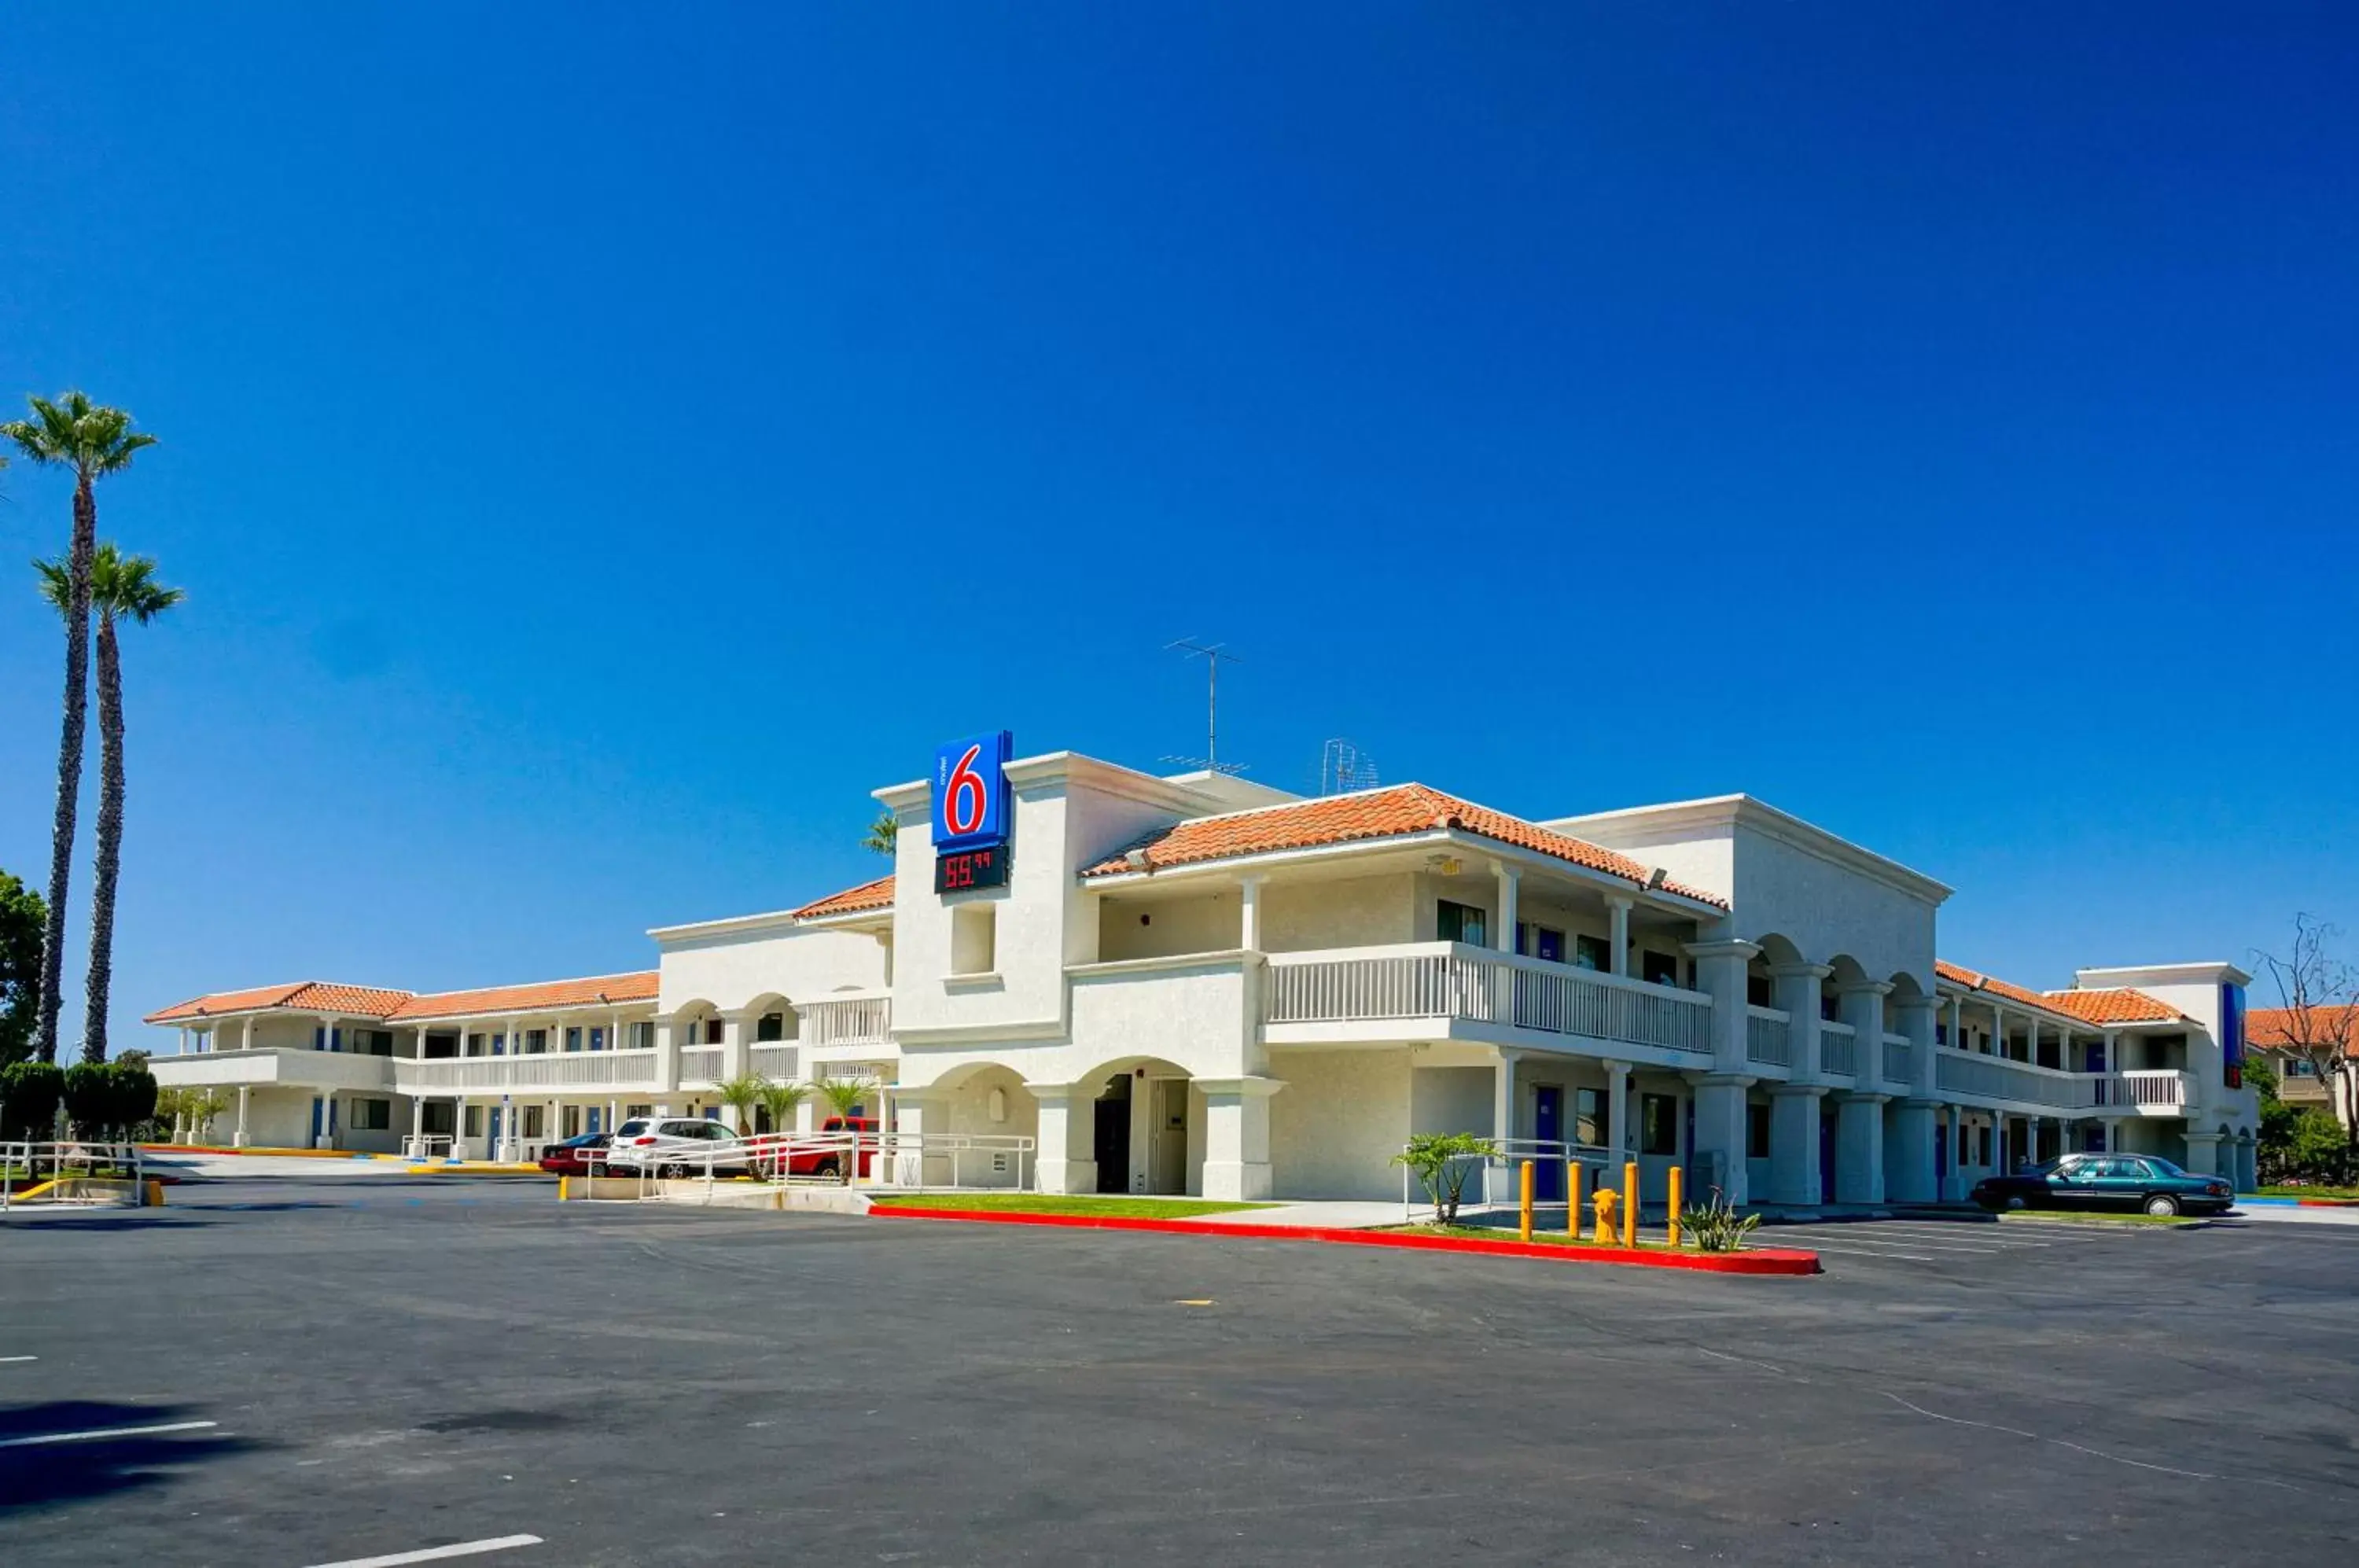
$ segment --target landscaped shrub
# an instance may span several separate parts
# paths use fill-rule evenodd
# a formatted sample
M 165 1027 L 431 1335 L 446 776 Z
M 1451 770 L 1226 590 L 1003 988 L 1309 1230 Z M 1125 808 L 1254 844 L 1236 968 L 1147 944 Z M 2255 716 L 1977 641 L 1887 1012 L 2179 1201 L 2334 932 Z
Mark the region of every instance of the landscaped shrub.
M 64 1073 L 53 1063 L 28 1061 L 13 1064 L 0 1071 L 0 1140 L 47 1140 L 51 1137 L 55 1114 L 63 1092 Z
M 1491 1139 L 1470 1134 L 1425 1134 L 1413 1135 L 1403 1152 L 1393 1157 L 1393 1164 L 1405 1166 L 1415 1173 L 1434 1207 L 1436 1224 L 1455 1224 L 1466 1179 L 1475 1160 L 1496 1156 L 1498 1147 Z
M 1718 1188 L 1713 1188 L 1703 1203 L 1686 1208 L 1680 1216 L 1683 1235 L 1705 1252 L 1734 1252 L 1741 1249 L 1745 1237 L 1760 1223 L 1759 1214 L 1739 1214 L 1724 1202 Z

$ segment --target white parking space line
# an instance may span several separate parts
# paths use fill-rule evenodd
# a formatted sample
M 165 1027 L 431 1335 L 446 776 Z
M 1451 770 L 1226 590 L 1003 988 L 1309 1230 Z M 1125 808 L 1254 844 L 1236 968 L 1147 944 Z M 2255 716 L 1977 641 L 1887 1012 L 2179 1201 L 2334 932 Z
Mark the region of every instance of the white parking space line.
M 1887 1237 L 1872 1235 L 1846 1235 L 1823 1244 L 1832 1246 L 1850 1244 L 1871 1247 L 1888 1246 L 1916 1248 L 1928 1252 L 1991 1256 L 2007 1249 L 2003 1247 L 1930 1241 L 1918 1236 L 1894 1236 Z M 1819 1248 L 1822 1244 L 1818 1238 L 1797 1238 L 1791 1245 L 1810 1248 Z
M 24 1363 L 36 1361 L 38 1357 L 26 1354 L 25 1356 L 0 1356 L 0 1363 Z
M 542 1543 L 542 1538 L 527 1533 L 396 1553 L 313 1565 L 312 1568 L 396 1568 L 399 1565 L 424 1563 L 503 1551 Z
M 196 1421 L 136 1427 L 90 1430 L 80 1432 L 35 1435 L 0 1441 L 0 1448 L 29 1447 L 76 1442 L 95 1441 L 215 1428 L 219 1423 L 210 1421 Z

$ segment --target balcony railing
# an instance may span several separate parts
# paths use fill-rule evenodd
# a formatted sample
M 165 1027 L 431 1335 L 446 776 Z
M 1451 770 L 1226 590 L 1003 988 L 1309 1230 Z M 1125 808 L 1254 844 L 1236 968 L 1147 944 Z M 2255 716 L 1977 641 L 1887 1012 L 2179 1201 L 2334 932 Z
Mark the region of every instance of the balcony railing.
M 1755 1063 L 1791 1067 L 1791 1027 L 1789 1016 L 1783 1011 L 1755 1006 L 1748 1008 L 1747 1029 L 1747 1060 Z
M 2096 1105 L 2110 1107 L 2135 1107 L 2142 1111 L 2169 1114 L 2181 1110 L 2191 1098 L 2190 1074 L 2177 1070 L 2134 1070 L 2108 1075 L 2095 1075 L 2099 1092 Z
M 1285 1024 L 1448 1018 L 1509 1026 L 1543 1033 L 1578 1035 L 1701 1055 L 1711 1053 L 1711 1000 L 1703 995 L 1456 943 L 1434 943 L 1359 951 L 1350 957 L 1311 953 L 1271 955 L 1263 992 L 1265 1022 Z
M 655 1086 L 657 1078 L 656 1050 L 637 1050 L 422 1060 L 395 1059 L 397 1089 L 408 1093 L 446 1094 L 475 1090 L 529 1088 L 557 1089 Z
M 718 1082 L 723 1069 L 723 1048 L 716 1046 L 683 1047 L 679 1053 L 681 1083 L 711 1083 Z
M 774 1081 L 782 1082 L 792 1081 L 799 1068 L 796 1046 L 777 1043 L 764 1044 L 756 1043 L 750 1048 L 750 1067 L 753 1072 Z
M 2126 1110 L 2153 1115 L 2179 1115 L 2193 1098 L 2191 1075 L 2177 1070 L 2146 1070 L 2119 1073 L 2073 1073 L 1995 1056 L 1941 1048 L 1936 1051 L 1936 1086 L 1948 1093 L 1986 1099 L 2006 1100 L 2063 1111 Z
M 890 997 L 874 994 L 798 1005 L 800 1044 L 807 1049 L 824 1049 L 836 1046 L 882 1044 L 890 1040 Z
M 1887 1034 L 1882 1040 L 1882 1070 L 1884 1078 L 1888 1082 L 1905 1084 L 1910 1081 L 1912 1067 L 1912 1044 L 1906 1037 Z
M 1820 1026 L 1820 1069 L 1824 1073 L 1855 1077 L 1857 1071 L 1857 1057 L 1855 1031 L 1853 1026 L 1822 1020 Z

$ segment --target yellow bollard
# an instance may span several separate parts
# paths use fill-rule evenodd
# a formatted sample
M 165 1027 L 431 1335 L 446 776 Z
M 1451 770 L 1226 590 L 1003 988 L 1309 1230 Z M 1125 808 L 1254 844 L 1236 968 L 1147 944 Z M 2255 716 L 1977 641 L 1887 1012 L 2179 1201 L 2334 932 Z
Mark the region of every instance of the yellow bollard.
M 1680 1213 L 1683 1192 L 1683 1171 L 1675 1164 L 1669 1172 L 1667 1236 L 1669 1245 L 1675 1249 L 1680 1245 Z
M 146 1206 L 163 1206 L 165 1201 L 163 1184 L 159 1180 L 149 1179 L 146 1182 Z
M 560 1175 L 559 1196 L 560 1202 L 569 1201 L 570 1176 Z
M 1614 1213 L 1617 1195 L 1612 1189 L 1600 1187 L 1594 1194 L 1593 1203 L 1596 1216 L 1594 1235 L 1595 1245 L 1612 1246 L 1617 1235 Z
M 1640 1203 L 1640 1188 L 1639 1167 L 1636 1161 L 1625 1162 L 1622 1246 L 1634 1248 L 1636 1244 L 1636 1231 Z
M 1520 1162 L 1519 1180 L 1519 1224 L 1520 1240 L 1528 1243 L 1532 1240 L 1534 1226 L 1534 1162 L 1528 1159 Z
M 1568 1235 L 1577 1241 L 1580 1232 L 1580 1214 L 1584 1202 L 1581 1163 L 1576 1160 L 1567 1160 L 1566 1186 L 1568 1201 Z

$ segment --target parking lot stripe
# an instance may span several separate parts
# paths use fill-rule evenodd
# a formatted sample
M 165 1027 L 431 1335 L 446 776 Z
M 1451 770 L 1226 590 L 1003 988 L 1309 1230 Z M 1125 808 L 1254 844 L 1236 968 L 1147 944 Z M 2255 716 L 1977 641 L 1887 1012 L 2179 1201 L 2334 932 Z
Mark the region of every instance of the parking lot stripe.
M 35 1361 L 38 1357 L 32 1356 L 0 1356 L 0 1363 L 19 1363 Z
M 1863 1247 L 1849 1247 L 1822 1243 L 1813 1240 L 1809 1245 L 1809 1250 L 1846 1255 L 1919 1261 L 1935 1261 L 1931 1256 Z
M 399 1565 L 430 1562 L 501 1551 L 542 1543 L 542 1538 L 527 1533 L 390 1554 L 313 1565 L 313 1568 L 396 1568 Z
M 91 1430 L 81 1432 L 34 1435 L 0 1441 L 0 1448 L 26 1447 L 86 1441 L 94 1441 L 213 1428 L 219 1423 L 210 1421 L 196 1421 L 137 1427 Z

